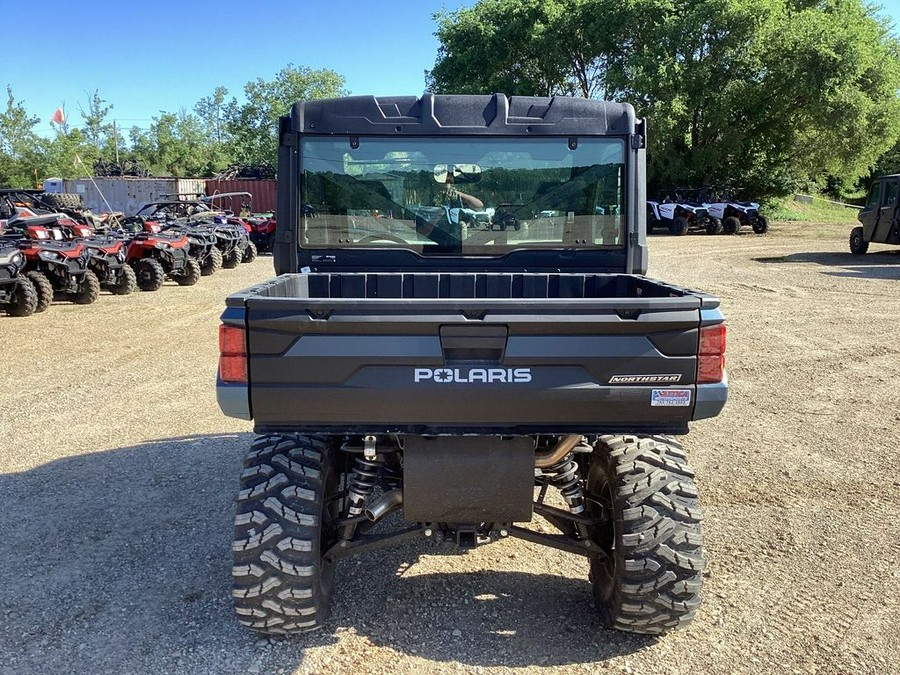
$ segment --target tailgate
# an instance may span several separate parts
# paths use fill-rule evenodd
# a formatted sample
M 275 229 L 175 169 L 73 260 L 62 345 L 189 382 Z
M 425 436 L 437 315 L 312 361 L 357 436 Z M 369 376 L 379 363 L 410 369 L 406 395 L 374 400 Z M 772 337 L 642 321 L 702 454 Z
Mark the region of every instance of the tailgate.
M 258 432 L 283 429 L 341 433 L 597 433 L 621 430 L 684 433 L 696 405 L 697 354 L 702 300 L 694 296 L 652 298 L 484 299 L 281 298 L 252 295 L 246 298 L 249 353 L 250 404 Z

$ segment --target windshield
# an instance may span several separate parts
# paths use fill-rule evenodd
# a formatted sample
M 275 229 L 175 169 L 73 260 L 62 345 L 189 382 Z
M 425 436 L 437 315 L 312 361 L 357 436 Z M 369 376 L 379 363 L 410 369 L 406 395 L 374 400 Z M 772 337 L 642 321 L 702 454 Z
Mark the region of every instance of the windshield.
M 618 248 L 624 246 L 624 140 L 616 138 L 496 138 L 393 138 L 305 137 L 301 143 L 302 188 L 301 245 L 306 248 L 378 247 L 411 249 L 421 253 L 495 255 L 522 248 Z

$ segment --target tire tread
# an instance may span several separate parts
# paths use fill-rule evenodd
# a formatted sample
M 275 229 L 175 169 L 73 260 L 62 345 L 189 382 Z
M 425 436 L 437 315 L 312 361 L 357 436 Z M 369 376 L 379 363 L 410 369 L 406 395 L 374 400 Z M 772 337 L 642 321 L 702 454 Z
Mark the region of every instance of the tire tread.
M 615 588 L 608 603 L 601 606 L 597 575 L 592 574 L 600 615 L 610 627 L 629 632 L 648 634 L 659 634 L 686 627 L 692 620 L 700 603 L 702 572 L 706 565 L 700 527 L 703 517 L 693 479 L 694 473 L 685 460 L 685 454 L 680 445 L 665 437 L 601 436 L 595 461 L 606 461 L 605 474 L 611 478 L 617 515 L 616 550 L 610 555 L 621 556 L 621 566 L 614 581 Z

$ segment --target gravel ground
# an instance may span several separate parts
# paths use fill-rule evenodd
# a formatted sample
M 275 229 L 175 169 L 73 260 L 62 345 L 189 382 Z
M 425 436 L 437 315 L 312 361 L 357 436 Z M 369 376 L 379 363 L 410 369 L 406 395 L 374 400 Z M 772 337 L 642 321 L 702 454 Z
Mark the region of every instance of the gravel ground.
M 91 308 L 55 302 L 47 313 L 26 319 L 0 318 L 6 391 L 0 405 L 0 590 L 0 673 L 420 673 L 424 672 L 845 673 L 900 672 L 900 483 L 896 455 L 900 408 L 895 377 L 900 361 L 900 258 L 895 250 L 874 246 L 864 258 L 846 254 L 849 226 L 776 225 L 767 237 L 651 237 L 651 276 L 718 294 L 729 322 L 728 364 L 733 393 L 723 416 L 695 424 L 686 441 L 701 489 L 709 563 L 700 613 L 690 629 L 656 640 L 603 630 L 593 611 L 585 561 L 512 539 L 463 554 L 421 542 L 353 558 L 338 566 L 332 618 L 326 631 L 270 642 L 240 629 L 232 615 L 229 589 L 232 506 L 242 454 L 251 440 L 251 425 L 221 416 L 215 403 L 216 329 L 225 294 L 272 276 L 269 258 L 206 278 L 191 289 L 168 283 L 158 292 L 120 298 L 106 294 Z

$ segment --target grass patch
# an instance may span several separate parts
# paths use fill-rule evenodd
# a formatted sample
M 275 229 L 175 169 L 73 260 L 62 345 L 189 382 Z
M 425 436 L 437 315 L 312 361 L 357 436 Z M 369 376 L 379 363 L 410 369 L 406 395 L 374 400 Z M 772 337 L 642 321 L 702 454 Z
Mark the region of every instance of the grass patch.
M 783 200 L 777 200 L 765 205 L 760 211 L 772 221 L 793 222 L 830 223 L 850 224 L 856 222 L 857 209 L 835 205 L 822 200 L 814 199 L 810 202 L 798 201 L 790 197 Z

